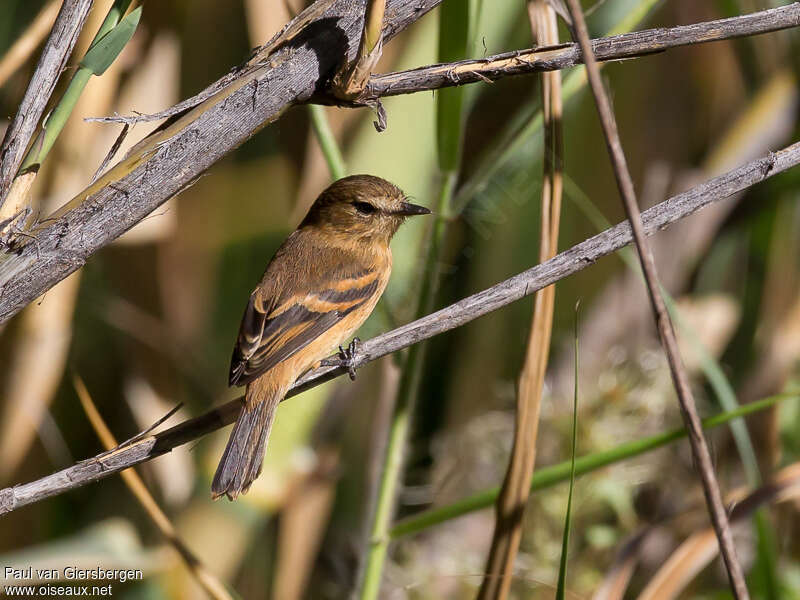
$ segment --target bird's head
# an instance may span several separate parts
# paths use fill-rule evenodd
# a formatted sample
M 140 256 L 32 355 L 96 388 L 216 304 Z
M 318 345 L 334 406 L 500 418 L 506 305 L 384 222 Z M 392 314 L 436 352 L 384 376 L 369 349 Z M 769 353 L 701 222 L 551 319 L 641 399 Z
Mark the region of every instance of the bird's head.
M 310 209 L 300 227 L 312 226 L 333 234 L 345 235 L 354 240 L 383 242 L 388 243 L 399 227 L 408 216 L 430 214 L 430 209 L 410 203 L 404 193 L 396 186 L 381 178 L 369 175 L 353 175 L 336 181 L 321 193 Z

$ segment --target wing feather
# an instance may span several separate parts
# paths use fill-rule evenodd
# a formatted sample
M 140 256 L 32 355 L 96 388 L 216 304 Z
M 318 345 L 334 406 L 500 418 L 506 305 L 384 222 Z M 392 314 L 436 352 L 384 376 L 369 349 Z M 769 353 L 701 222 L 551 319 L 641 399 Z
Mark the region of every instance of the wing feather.
M 288 297 L 278 297 L 276 302 L 263 301 L 257 290 L 252 294 L 243 318 L 238 340 L 233 353 L 230 375 L 230 385 L 244 385 L 295 354 L 332 327 L 348 314 L 365 303 L 379 291 L 380 283 L 378 271 L 370 269 L 351 273 L 344 272 L 333 278 L 324 289 L 300 291 L 296 288 L 309 286 L 295 286 L 292 295 Z

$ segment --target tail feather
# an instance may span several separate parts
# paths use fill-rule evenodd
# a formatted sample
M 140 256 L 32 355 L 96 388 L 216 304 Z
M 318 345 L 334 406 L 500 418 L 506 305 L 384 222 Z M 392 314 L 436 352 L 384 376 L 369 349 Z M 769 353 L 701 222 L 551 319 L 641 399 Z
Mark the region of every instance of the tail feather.
M 247 390 L 247 401 L 232 431 L 225 450 L 216 471 L 212 485 L 212 498 L 216 499 L 225 494 L 232 501 L 239 495 L 247 492 L 250 486 L 260 473 L 262 468 L 267 442 L 277 406 L 283 395 L 272 394 L 265 398 L 257 398 L 255 402 L 251 402 L 251 383 Z

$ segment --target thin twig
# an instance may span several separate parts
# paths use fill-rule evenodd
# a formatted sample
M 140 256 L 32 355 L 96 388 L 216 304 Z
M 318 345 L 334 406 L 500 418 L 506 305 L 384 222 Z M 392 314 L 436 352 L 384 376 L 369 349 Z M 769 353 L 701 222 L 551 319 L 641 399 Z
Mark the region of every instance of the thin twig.
M 583 63 L 582 55 L 577 44 L 573 43 L 508 52 L 484 58 L 433 65 L 382 75 L 373 76 L 360 100 L 365 101 L 382 97 L 413 93 L 478 82 L 493 81 L 510 76 L 565 69 Z M 593 40 L 592 45 L 597 61 L 624 60 L 661 52 L 679 47 L 771 32 L 800 26 L 800 2 L 786 6 L 729 18 L 669 28 L 649 29 Z
M 0 153 L 0 209 L 3 204 L 28 146 L 51 95 L 73 49 L 94 0 L 64 0 L 63 4 L 45 46 L 27 90 L 12 122 L 6 131 Z
M 667 358 L 686 427 L 696 466 L 700 475 L 710 514 L 734 595 L 738 600 L 745 600 L 749 598 L 742 570 L 737 557 L 729 522 L 709 451 L 702 430 L 702 426 L 691 390 L 687 374 L 681 359 L 673 327 L 660 290 L 654 259 L 647 243 L 633 184 L 619 137 L 615 118 L 593 52 L 581 6 L 578 0 L 567 0 L 575 32 L 583 54 L 590 86 L 594 97 L 621 197 L 633 234 L 658 329 Z
M 94 183 L 103 173 L 110 162 L 111 162 L 129 133 L 131 125 L 126 123 L 115 140 L 108 152 L 95 172 L 90 183 Z
M 632 240 L 630 224 L 623 222 L 570 248 L 552 259 L 438 311 L 362 343 L 354 359 L 356 367 L 463 325 L 582 270 L 601 258 L 630 244 Z M 89 483 L 153 458 L 233 422 L 241 411 L 241 397 L 200 416 L 99 457 L 92 458 L 33 482 L 0 490 L 0 514 Z M 650 235 L 712 203 L 719 201 L 799 164 L 800 160 L 800 142 L 760 158 L 718 177 L 712 179 L 653 207 L 641 214 L 645 234 Z M 309 373 L 296 382 L 287 397 L 291 397 L 345 373 L 344 368 L 322 367 Z
M 166 540 L 171 544 L 201 587 L 215 600 L 232 600 L 232 596 L 221 582 L 200 560 L 184 542 L 171 522 L 150 493 L 140 476 L 134 469 L 128 469 L 119 473 L 126 484 Z M 110 451 L 117 446 L 117 442 L 95 405 L 82 379 L 76 374 L 73 378 L 73 384 L 82 406 L 101 443 Z

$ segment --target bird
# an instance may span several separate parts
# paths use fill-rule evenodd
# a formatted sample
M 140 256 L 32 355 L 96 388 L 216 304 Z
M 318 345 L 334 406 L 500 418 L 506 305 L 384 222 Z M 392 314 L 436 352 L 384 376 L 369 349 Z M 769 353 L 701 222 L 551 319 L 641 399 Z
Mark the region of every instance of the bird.
M 344 351 L 340 345 L 352 336 L 372 312 L 388 283 L 392 266 L 391 239 L 408 216 L 431 214 L 429 209 L 410 202 L 400 188 L 382 178 L 364 174 L 345 177 L 334 182 L 319 195 L 300 224 L 279 247 L 268 264 L 262 278 L 250 295 L 241 323 L 230 366 L 229 386 L 246 386 L 245 399 L 241 412 L 234 426 L 212 482 L 212 499 L 226 495 L 231 501 L 246 492 L 260 473 L 276 409 L 297 378 L 322 362 L 339 347 L 339 362 L 354 376 L 353 358 L 356 340 Z

